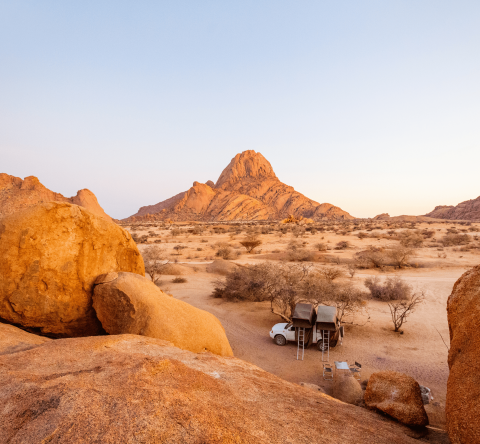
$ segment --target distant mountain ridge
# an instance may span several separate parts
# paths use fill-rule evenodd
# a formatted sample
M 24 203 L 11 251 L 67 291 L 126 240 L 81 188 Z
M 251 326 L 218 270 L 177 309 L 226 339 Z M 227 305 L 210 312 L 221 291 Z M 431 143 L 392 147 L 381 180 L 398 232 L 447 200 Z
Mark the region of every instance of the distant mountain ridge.
M 469 200 L 462 202 L 455 206 L 436 206 L 433 211 L 424 216 L 441 219 L 456 220 L 473 220 L 480 221 L 480 196 L 475 199 Z
M 194 182 L 192 187 L 188 191 L 177 194 L 171 198 L 153 205 L 141 207 L 137 213 L 124 221 L 157 220 L 169 220 L 180 221 L 184 220 L 201 221 L 258 220 L 273 220 L 286 218 L 291 214 L 297 217 L 301 216 L 317 220 L 330 219 L 355 219 L 350 214 L 337 207 L 327 203 L 320 204 L 295 191 L 293 187 L 283 184 L 276 176 L 271 165 L 263 155 L 252 150 L 247 150 L 235 156 L 221 174 L 215 184 L 211 181 L 204 183 Z
M 107 220 L 112 220 L 112 218 L 106 214 L 100 205 L 94 193 L 87 189 L 83 189 L 78 191 L 76 196 L 66 198 L 62 194 L 51 191 L 42 184 L 37 177 L 33 176 L 27 177 L 23 180 L 20 178 L 3 173 L 0 173 L 0 217 L 11 214 L 42 202 L 56 201 L 57 202 L 65 202 L 81 206 L 85 208 L 92 213 Z

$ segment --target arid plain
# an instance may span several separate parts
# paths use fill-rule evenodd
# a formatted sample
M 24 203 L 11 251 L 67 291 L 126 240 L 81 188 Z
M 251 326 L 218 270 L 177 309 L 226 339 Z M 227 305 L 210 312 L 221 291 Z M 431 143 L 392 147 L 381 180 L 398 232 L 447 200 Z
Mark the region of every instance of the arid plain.
M 376 276 L 383 280 L 391 276 L 398 276 L 416 291 L 425 291 L 425 300 L 409 318 L 402 328 L 402 334 L 394 332 L 388 303 L 368 298 L 364 311 L 346 319 L 344 344 L 330 350 L 330 361 L 360 362 L 362 366 L 362 381 L 376 371 L 391 370 L 407 373 L 432 390 L 433 401 L 425 406 L 431 425 L 445 428 L 445 403 L 448 374 L 447 360 L 449 340 L 446 303 L 455 282 L 467 269 L 477 264 L 480 257 L 480 244 L 478 240 L 478 224 L 452 221 L 436 223 L 375 222 L 371 221 L 345 221 L 303 225 L 270 223 L 266 222 L 235 224 L 142 223 L 124 226 L 140 241 L 139 248 L 143 252 L 153 246 L 159 246 L 163 251 L 165 261 L 169 261 L 158 284 L 160 288 L 174 297 L 212 313 L 222 322 L 235 355 L 291 382 L 317 384 L 331 395 L 331 382 L 323 380 L 321 354 L 314 345 L 307 349 L 303 361 L 296 359 L 296 344 L 292 342 L 283 347 L 276 346 L 268 334 L 274 324 L 284 320 L 271 313 L 269 302 L 225 301 L 211 296 L 218 280 L 225 279 L 225 273 L 237 264 L 242 265 L 269 262 L 299 263 L 289 253 L 293 245 L 301 245 L 302 251 L 310 253 L 300 263 L 315 269 L 332 268 L 342 270 L 343 274 L 338 280 L 353 281 L 357 287 L 367 291 L 364 282 L 367 277 Z M 408 264 L 401 268 L 386 264 L 352 270 L 357 253 L 373 248 L 386 250 L 400 244 L 399 237 L 403 233 L 424 233 L 422 245 L 412 249 Z M 251 255 L 239 243 L 250 233 L 256 233 L 262 243 Z M 451 232 L 470 236 L 468 245 L 446 246 L 443 239 Z M 218 256 L 219 249 L 228 245 L 237 258 L 226 260 Z M 347 248 L 335 249 L 340 242 L 347 242 Z M 180 276 L 187 281 L 178 283 L 172 282 Z

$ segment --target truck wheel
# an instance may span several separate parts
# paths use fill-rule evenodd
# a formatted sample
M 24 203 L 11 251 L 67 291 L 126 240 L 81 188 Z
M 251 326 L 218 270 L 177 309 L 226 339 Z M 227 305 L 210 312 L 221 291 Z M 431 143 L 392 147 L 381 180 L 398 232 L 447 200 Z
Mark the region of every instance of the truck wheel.
M 282 346 L 286 345 L 286 338 L 282 335 L 276 335 L 274 339 L 275 343 L 280 346 Z
M 337 340 L 333 340 L 331 341 L 330 342 L 330 348 L 332 348 L 336 347 L 338 341 Z
M 322 341 L 318 341 L 317 343 L 317 347 L 319 351 L 324 351 L 324 350 L 326 351 L 327 350 L 326 345 L 324 348 L 324 345 Z

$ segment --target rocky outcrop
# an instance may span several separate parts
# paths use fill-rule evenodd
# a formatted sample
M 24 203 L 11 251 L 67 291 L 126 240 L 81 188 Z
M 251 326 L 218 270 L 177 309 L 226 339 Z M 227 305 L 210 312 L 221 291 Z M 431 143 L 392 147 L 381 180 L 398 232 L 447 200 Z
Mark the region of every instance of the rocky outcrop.
M 90 191 L 86 189 L 78 191 L 77 195 L 70 198 L 66 198 L 61 194 L 53 192 L 40 183 L 39 179 L 33 176 L 27 177 L 23 180 L 17 177 L 11 176 L 4 173 L 0 173 L 0 218 L 2 217 L 38 204 L 51 201 L 72 203 L 83 207 L 94 214 L 107 220 L 113 220 L 104 211 L 99 204 L 95 195 Z
M 103 331 L 92 307 L 93 284 L 98 275 L 112 271 L 127 271 L 144 275 L 143 259 L 129 233 L 114 223 L 104 220 L 79 206 L 66 203 L 50 202 L 33 206 L 0 219 L 0 317 L 28 328 L 37 328 L 44 334 L 60 337 L 93 335 Z
M 438 206 L 431 212 L 425 215 L 426 216 L 439 219 L 458 220 L 469 220 L 480 221 L 480 196 L 475 199 L 470 200 L 459 203 L 457 206 Z
M 389 415 L 404 424 L 411 426 L 424 426 L 428 425 L 428 417 L 424 408 L 420 387 L 418 383 L 411 377 L 402 373 L 391 371 L 384 371 L 375 373 L 370 376 L 364 397 L 366 407 L 377 409 Z
M 199 221 L 258 220 L 280 220 L 289 216 L 311 218 L 315 220 L 334 219 L 353 219 L 353 217 L 339 208 L 327 203 L 320 204 L 295 191 L 293 187 L 283 184 L 276 176 L 269 162 L 261 154 L 251 150 L 236 155 L 224 170 L 215 184 L 211 181 L 204 183 L 194 182 L 192 187 L 187 191 L 155 205 L 140 208 L 138 213 L 125 220 L 131 222 L 142 220 L 194 220 Z
M 333 397 L 342 401 L 349 404 L 358 405 L 362 404 L 363 398 L 363 391 L 360 384 L 353 376 L 349 370 L 345 371 L 337 370 L 334 377 L 333 386 Z
M 450 371 L 447 387 L 446 410 L 447 429 L 452 444 L 480 443 L 480 375 L 478 371 L 480 364 L 480 265 L 466 272 L 455 284 L 447 303 L 448 320 L 450 333 L 450 346 L 448 360 Z
M 216 356 L 209 353 L 197 354 L 169 346 L 167 342 L 142 336 L 122 335 L 55 340 L 24 352 L 0 356 L 0 420 L 1 440 L 10 444 L 31 443 L 121 443 L 210 444 L 231 443 L 254 444 L 306 443 L 411 444 L 419 442 L 405 435 L 402 425 L 383 420 L 373 413 L 341 402 L 321 393 L 285 381 L 241 360 Z
M 94 290 L 93 305 L 103 327 L 109 334 L 123 334 L 127 333 L 167 340 L 177 347 L 195 352 L 209 351 L 222 356 L 233 356 L 232 350 L 220 321 L 212 314 L 199 309 L 165 294 L 152 282 L 147 278 L 132 273 L 118 272 L 99 276 Z
M 402 222 L 411 222 L 415 223 L 428 222 L 435 222 L 437 219 L 425 216 L 415 216 L 407 215 L 395 216 L 391 217 L 388 213 L 383 213 L 376 216 L 372 220 L 379 221 Z
M 46 342 L 51 341 L 51 339 L 26 332 L 12 325 L 0 323 L 0 355 L 3 355 L 13 353 L 30 349 Z

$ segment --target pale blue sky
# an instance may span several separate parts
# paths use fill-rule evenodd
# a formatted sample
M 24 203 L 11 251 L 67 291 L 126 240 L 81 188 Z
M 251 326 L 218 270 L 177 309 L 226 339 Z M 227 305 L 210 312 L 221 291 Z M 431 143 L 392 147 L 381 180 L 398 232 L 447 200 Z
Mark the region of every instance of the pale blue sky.
M 193 181 L 215 180 L 236 153 L 250 148 L 261 152 L 271 163 L 279 178 L 314 200 L 332 203 L 358 217 L 372 217 L 379 213 L 402 214 L 424 214 L 440 204 L 454 204 L 480 195 L 480 2 L 456 0 L 368 1 L 232 1 L 84 1 L 4 1 L 0 2 L 0 171 L 20 177 L 35 175 L 49 188 L 70 197 L 80 188 L 91 188 L 108 214 L 120 219 L 135 213 L 140 206 L 156 203 L 189 188 Z

